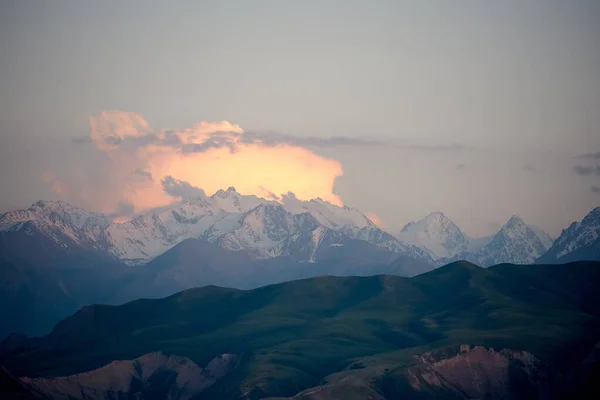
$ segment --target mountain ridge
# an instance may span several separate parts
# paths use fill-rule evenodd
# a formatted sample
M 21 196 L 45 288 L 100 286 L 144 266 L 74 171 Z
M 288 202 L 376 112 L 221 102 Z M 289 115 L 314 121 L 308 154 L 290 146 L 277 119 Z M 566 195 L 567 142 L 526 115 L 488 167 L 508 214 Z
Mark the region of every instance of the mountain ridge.
M 596 207 L 587 214 L 582 220 L 571 223 L 570 226 L 563 230 L 559 236 L 553 243 L 550 249 L 535 262 L 542 263 L 553 263 L 574 261 L 580 259 L 600 260 L 600 207 Z
M 505 262 L 525 264 L 531 264 L 548 250 L 552 243 L 552 238 L 540 229 L 526 224 L 521 217 L 514 215 L 493 235 L 485 238 L 470 238 L 449 218 L 439 211 L 430 214 L 418 221 L 407 224 L 397 235 L 400 240 L 429 250 L 435 257 L 437 265 L 442 265 L 457 260 L 468 260 L 484 266 L 489 266 Z
M 130 265 L 144 264 L 184 240 L 190 238 L 202 238 L 217 242 L 231 250 L 243 250 L 260 258 L 287 255 L 282 252 L 289 247 L 284 244 L 299 233 L 292 226 L 292 221 L 283 222 L 280 218 L 302 219 L 314 228 L 321 227 L 341 233 L 353 239 L 364 240 L 394 252 L 404 253 L 427 262 L 434 261 L 428 251 L 402 243 L 376 226 L 370 219 L 356 209 L 345 206 L 339 207 L 319 199 L 300 201 L 291 194 L 284 196 L 284 204 L 259 198 L 253 195 L 240 195 L 232 186 L 225 190 L 220 190 L 211 196 L 203 196 L 186 199 L 172 206 L 141 214 L 126 222 L 111 222 L 101 214 L 89 213 L 63 202 L 37 202 L 26 210 L 18 210 L 0 215 L 0 232 L 9 232 L 20 229 L 25 221 L 39 225 L 42 232 L 46 232 L 64 247 L 69 245 L 52 234 L 52 230 L 62 230 L 79 245 L 94 247 Z M 49 203 L 63 212 L 60 219 L 53 218 L 57 213 L 45 212 Z M 265 210 L 269 211 L 258 218 L 255 214 Z M 272 229 L 279 229 L 283 235 L 277 235 Z M 63 215 L 70 213 L 74 215 L 70 220 Z
M 568 227 L 571 237 L 576 230 L 582 231 L 576 235 L 582 243 L 566 245 L 565 229 L 558 244 L 539 228 L 527 224 L 515 214 L 491 237 L 471 238 L 441 211 L 436 211 L 415 222 L 410 222 L 395 236 L 379 228 L 363 212 L 347 206 L 339 207 L 319 199 L 300 201 L 292 193 L 282 196 L 280 202 L 238 193 L 233 186 L 209 196 L 204 195 L 185 199 L 173 205 L 141 214 L 126 222 L 113 222 L 104 215 L 83 210 L 62 201 L 37 201 L 28 208 L 0 214 L 0 235 L 11 235 L 20 231 L 29 235 L 34 231 L 50 238 L 60 246 L 67 248 L 89 248 L 130 265 L 143 265 L 187 238 L 201 238 L 219 243 L 229 249 L 243 251 L 252 257 L 263 258 L 286 256 L 291 248 L 297 248 L 298 240 L 306 240 L 302 248 L 310 247 L 309 237 L 288 225 L 287 236 L 272 240 L 272 228 L 278 226 L 273 217 L 264 216 L 249 230 L 248 219 L 253 208 L 257 212 L 267 206 L 275 211 L 271 215 L 288 213 L 295 216 L 304 214 L 311 219 L 315 235 L 324 229 L 335 231 L 354 239 L 363 240 L 397 253 L 432 264 L 441 265 L 455 260 L 464 259 L 487 266 L 505 262 L 530 264 L 539 260 L 546 262 L 569 261 L 600 258 L 600 229 L 599 206 L 591 211 L 583 220 Z M 560 242 L 563 250 L 557 250 Z M 305 262 L 312 259 L 308 254 Z

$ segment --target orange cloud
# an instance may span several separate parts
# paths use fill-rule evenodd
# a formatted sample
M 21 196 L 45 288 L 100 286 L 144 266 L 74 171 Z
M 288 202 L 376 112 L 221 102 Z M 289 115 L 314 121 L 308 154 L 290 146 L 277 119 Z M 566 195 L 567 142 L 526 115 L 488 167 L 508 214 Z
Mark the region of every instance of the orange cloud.
M 341 199 L 332 193 L 333 185 L 336 177 L 342 175 L 342 169 L 339 162 L 319 156 L 304 148 L 287 145 L 267 146 L 256 144 L 241 144 L 233 152 L 228 148 L 210 149 L 204 152 L 187 154 L 176 153 L 171 149 L 162 149 L 152 153 L 148 160 L 148 170 L 156 177 L 172 176 L 202 189 L 209 195 L 223 188 L 234 185 L 241 194 L 254 194 L 261 197 L 268 197 L 271 193 L 280 194 L 292 191 L 300 200 L 310 200 L 318 197 L 341 206 Z
M 373 212 L 369 212 L 365 213 L 365 215 L 369 220 L 379 227 L 382 227 L 381 219 Z
M 318 197 L 337 205 L 342 205 L 341 199 L 332 192 L 335 179 L 343 174 L 342 166 L 338 161 L 320 156 L 300 146 L 288 144 L 266 144 L 245 136 L 242 128 L 227 121 L 213 122 L 201 122 L 187 129 L 154 131 L 140 114 L 118 112 L 104 112 L 90 119 L 90 138 L 95 147 L 106 155 L 108 162 L 104 167 L 105 185 L 91 184 L 81 188 L 85 194 L 83 202 L 88 208 L 109 214 L 117 211 L 122 204 L 132 205 L 136 213 L 169 204 L 177 199 L 165 192 L 162 181 L 167 176 L 201 189 L 208 195 L 234 185 L 239 193 L 266 197 L 292 192 L 301 200 L 310 200 Z M 66 187 L 60 190 L 65 193 Z
M 63 181 L 57 178 L 53 172 L 49 171 L 42 172 L 42 178 L 46 183 L 50 185 L 51 188 L 54 193 L 61 197 L 66 197 L 68 194 L 68 185 Z

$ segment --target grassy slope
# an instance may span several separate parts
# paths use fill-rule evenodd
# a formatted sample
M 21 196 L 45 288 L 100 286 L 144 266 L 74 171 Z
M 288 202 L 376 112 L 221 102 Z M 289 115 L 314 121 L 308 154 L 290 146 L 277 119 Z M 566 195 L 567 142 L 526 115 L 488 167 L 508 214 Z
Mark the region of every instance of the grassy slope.
M 444 346 L 465 343 L 526 350 L 549 362 L 566 366 L 579 361 L 600 338 L 600 296 L 594 296 L 594 289 L 600 282 L 600 263 L 522 266 L 504 265 L 483 269 L 465 262 L 458 262 L 410 279 L 386 275 L 362 278 L 320 277 L 274 285 L 248 291 L 207 287 L 188 290 L 161 300 L 138 300 L 119 307 L 103 306 L 88 307 L 61 323 L 46 340 L 47 346 L 1 360 L 15 374 L 64 375 L 96 368 L 116 359 L 131 359 L 148 352 L 160 350 L 189 357 L 200 365 L 224 352 L 243 354 L 245 362 L 235 373 L 206 393 L 207 398 L 229 398 L 246 392 L 251 398 L 291 395 L 305 388 L 316 385 L 327 375 L 351 366 L 370 365 L 378 369 L 390 368 L 410 362 L 410 355 Z

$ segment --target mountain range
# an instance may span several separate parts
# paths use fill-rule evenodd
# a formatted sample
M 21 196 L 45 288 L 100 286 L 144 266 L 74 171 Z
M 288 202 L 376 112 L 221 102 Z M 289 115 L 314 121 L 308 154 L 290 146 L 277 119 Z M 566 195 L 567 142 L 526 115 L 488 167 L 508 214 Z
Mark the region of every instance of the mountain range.
M 428 251 L 403 243 L 380 229 L 357 209 L 336 206 L 322 200 L 300 201 L 289 195 L 283 204 L 249 195 L 241 195 L 231 186 L 226 191 L 220 190 L 213 195 L 193 198 L 163 209 L 142 214 L 125 223 L 112 223 L 107 217 L 94 213 L 86 212 L 61 201 L 39 201 L 28 209 L 8 212 L 0 216 L 0 232 L 8 233 L 37 231 L 47 236 L 63 247 L 88 247 L 131 265 L 144 264 L 186 239 L 199 238 L 215 243 L 227 250 L 242 251 L 251 257 L 257 259 L 291 255 L 302 257 L 308 262 L 313 262 L 322 237 L 334 235 L 367 241 L 377 246 L 427 262 L 434 261 Z
M 540 260 L 547 263 L 599 259 L 600 207 L 594 210 L 580 222 L 572 224 L 553 244 L 549 236 L 514 215 L 493 237 L 470 239 L 444 213 L 436 212 L 417 222 L 408 224 L 395 236 L 382 230 L 357 209 L 332 205 L 322 200 L 300 201 L 290 194 L 281 203 L 239 194 L 231 187 L 211 195 L 187 199 L 177 204 L 140 215 L 127 222 L 114 223 L 107 216 L 85 211 L 61 201 L 38 201 L 27 209 L 0 214 L 0 299 L 3 304 L 16 304 L 20 306 L 2 310 L 0 321 L 0 338 L 12 333 L 42 334 L 48 331 L 59 321 L 83 306 L 94 303 L 119 304 L 142 297 L 155 298 L 198 286 L 213 285 L 246 289 L 325 274 L 343 276 L 366 276 L 376 274 L 415 276 L 456 260 L 468 260 L 483 267 L 503 263 L 530 264 Z
M 441 212 L 435 212 L 418 221 L 407 224 L 396 236 L 399 240 L 428 250 L 439 266 L 457 260 L 468 260 L 482 266 L 489 266 L 504 263 L 531 264 L 548 251 L 552 245 L 553 239 L 540 229 L 528 225 L 518 216 L 513 216 L 492 236 L 480 238 L 470 238 L 450 219 Z
M 486 266 L 506 262 L 528 264 L 545 255 L 553 245 L 554 240 L 540 229 L 527 224 L 518 216 L 513 216 L 492 237 L 470 238 L 449 218 L 441 212 L 435 212 L 416 222 L 409 223 L 395 236 L 381 229 L 356 208 L 339 207 L 319 199 L 300 201 L 290 194 L 281 203 L 248 195 L 241 195 L 232 186 L 226 190 L 220 190 L 213 195 L 190 198 L 171 206 L 144 213 L 126 222 L 117 223 L 100 214 L 85 211 L 61 201 L 38 201 L 28 209 L 12 211 L 0 215 L 0 233 L 4 236 L 38 233 L 65 248 L 85 248 L 130 265 L 145 264 L 186 239 L 201 239 L 218 245 L 226 250 L 239 251 L 254 259 L 264 259 L 285 256 L 292 256 L 307 262 L 314 262 L 323 238 L 346 238 L 365 241 L 382 248 L 427 263 L 441 265 L 461 258 Z M 558 258 L 587 247 L 594 247 L 598 245 L 599 213 L 598 208 L 581 221 L 569 227 L 569 234 L 560 238 L 562 250 L 556 252 Z
M 600 392 L 600 298 L 596 292 L 600 279 L 600 262 L 584 262 L 527 266 L 504 264 L 485 269 L 462 260 L 412 278 L 384 275 L 365 277 L 322 276 L 246 290 L 209 286 L 186 290 L 162 299 L 140 299 L 120 306 L 88 305 L 59 323 L 49 334 L 34 338 L 11 336 L 0 344 L 0 391 L 10 398 L 97 399 L 277 399 L 388 400 L 401 398 L 432 399 L 545 399 L 596 398 Z

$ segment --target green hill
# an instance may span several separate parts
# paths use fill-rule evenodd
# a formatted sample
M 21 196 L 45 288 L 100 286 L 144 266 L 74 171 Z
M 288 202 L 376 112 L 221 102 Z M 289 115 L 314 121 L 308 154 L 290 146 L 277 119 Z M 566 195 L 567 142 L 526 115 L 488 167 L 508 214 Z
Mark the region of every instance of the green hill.
M 44 338 L 23 340 L 2 346 L 0 362 L 15 376 L 63 376 L 98 368 L 115 360 L 128 360 L 157 351 L 188 357 L 200 366 L 221 354 L 230 353 L 242 355 L 241 366 L 202 395 L 208 398 L 237 398 L 242 394 L 251 399 L 272 396 L 289 396 L 321 383 L 326 376 L 345 370 L 371 371 L 368 385 L 377 386 L 401 367 L 413 364 L 412 355 L 462 344 L 478 345 L 529 352 L 560 371 L 568 371 L 582 361 L 600 340 L 600 297 L 594 294 L 600 282 L 600 263 L 583 262 L 561 265 L 499 265 L 485 270 L 467 262 L 457 262 L 413 278 L 384 275 L 368 277 L 340 277 L 324 276 L 274 285 L 246 291 L 211 286 L 187 290 L 163 299 L 142 299 L 120 306 L 87 306 L 57 325 L 53 332 Z

